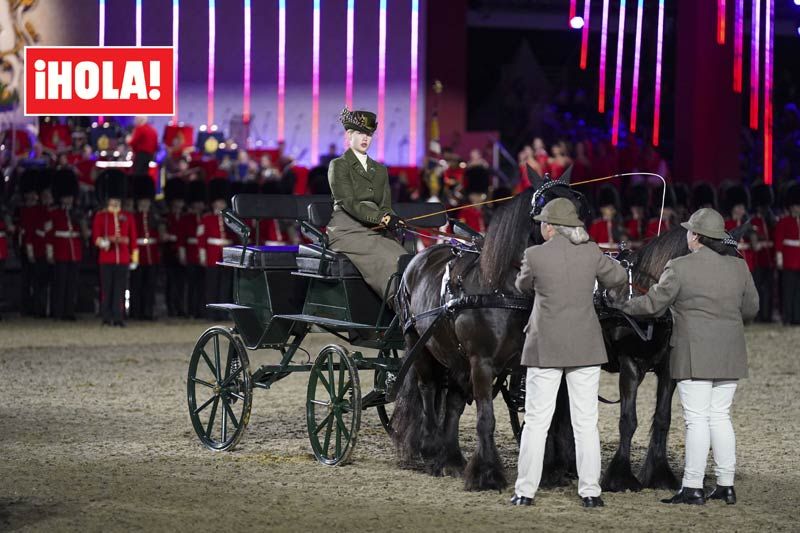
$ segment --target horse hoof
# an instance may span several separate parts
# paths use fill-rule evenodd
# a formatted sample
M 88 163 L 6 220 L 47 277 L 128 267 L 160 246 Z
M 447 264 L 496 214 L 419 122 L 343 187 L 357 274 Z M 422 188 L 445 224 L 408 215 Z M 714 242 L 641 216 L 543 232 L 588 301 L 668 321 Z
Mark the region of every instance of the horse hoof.
M 680 488 L 681 484 L 672 471 L 667 461 L 664 461 L 649 468 L 645 467 L 640 474 L 643 487 L 655 489 L 676 490 Z
M 466 461 L 463 456 L 452 458 L 445 461 L 442 468 L 443 470 L 443 475 L 456 478 L 463 477 L 466 464 Z
M 629 463 L 612 461 L 607 470 L 601 485 L 603 490 L 607 492 L 626 492 L 624 491 L 638 492 L 642 490 L 643 484 L 632 474 Z
M 499 462 L 495 464 L 479 460 L 474 456 L 467 465 L 464 472 L 465 482 L 465 490 L 470 491 L 480 491 L 493 490 L 502 491 L 508 486 L 502 466 Z

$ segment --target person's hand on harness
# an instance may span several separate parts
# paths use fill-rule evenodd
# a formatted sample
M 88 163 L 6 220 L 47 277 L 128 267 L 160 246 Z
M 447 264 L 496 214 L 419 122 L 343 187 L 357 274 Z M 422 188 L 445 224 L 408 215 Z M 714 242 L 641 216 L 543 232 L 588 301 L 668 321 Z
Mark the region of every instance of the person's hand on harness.
M 396 231 L 399 229 L 404 229 L 408 226 L 405 221 L 397 215 L 390 212 L 386 212 L 381 219 L 380 224 L 391 231 Z

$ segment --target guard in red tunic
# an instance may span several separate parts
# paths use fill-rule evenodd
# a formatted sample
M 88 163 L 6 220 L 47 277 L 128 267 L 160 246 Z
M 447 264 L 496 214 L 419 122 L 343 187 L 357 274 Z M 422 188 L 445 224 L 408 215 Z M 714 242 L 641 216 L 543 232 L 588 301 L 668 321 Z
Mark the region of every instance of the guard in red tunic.
M 186 293 L 187 315 L 196 318 L 205 317 L 204 289 L 205 285 L 204 278 L 205 270 L 200 261 L 198 242 L 198 234 L 202 217 L 206 207 L 206 187 L 204 181 L 193 181 L 188 184 L 187 200 L 189 204 L 188 210 L 181 219 L 179 238 L 179 261 L 185 266 L 187 275 Z
M 489 192 L 490 178 L 489 171 L 484 167 L 480 165 L 474 165 L 467 168 L 464 175 L 465 182 L 464 187 L 464 193 L 466 197 L 467 204 L 470 205 L 482 202 L 486 200 Z M 474 230 L 480 233 L 486 233 L 486 224 L 483 211 L 481 206 L 464 207 L 458 211 L 458 215 L 459 219 Z
M 23 198 L 23 204 L 18 209 L 15 217 L 17 232 L 16 238 L 21 266 L 21 290 L 20 299 L 22 314 L 29 315 L 34 315 L 34 292 L 35 278 L 34 274 L 37 239 L 36 230 L 39 223 L 40 215 L 38 187 L 39 171 L 35 169 L 26 169 L 20 177 L 20 188 Z
M 79 215 L 75 209 L 75 200 L 78 194 L 78 176 L 73 170 L 63 169 L 56 172 L 53 187 L 53 194 L 57 205 L 49 210 L 49 218 L 45 237 L 47 261 L 53 266 L 54 274 L 53 289 L 51 293 L 51 315 L 55 319 L 76 321 L 75 313 L 78 291 L 80 266 L 82 259 L 82 249 L 83 241 L 81 232 L 83 224 Z
M 45 236 L 49 228 L 48 223 L 49 211 L 53 203 L 52 186 L 54 170 L 48 168 L 39 172 L 37 190 L 39 199 L 39 203 L 34 213 L 33 243 L 34 255 L 34 280 L 33 295 L 34 315 L 38 317 L 49 317 L 49 300 L 53 277 L 53 269 L 46 256 Z
M 589 228 L 588 232 L 590 236 L 598 245 L 603 252 L 614 252 L 618 250 L 618 246 L 622 238 L 623 231 L 620 226 L 620 221 L 618 216 L 620 205 L 619 195 L 616 189 L 613 185 L 606 184 L 599 189 L 597 203 L 599 210 L 601 216 L 593 221 Z
M 800 184 L 794 184 L 786 191 L 786 205 L 789 212 L 777 222 L 774 235 L 777 268 L 781 273 L 781 294 L 782 320 L 785 325 L 800 325 Z
M 729 215 L 725 222 L 725 228 L 728 232 L 740 226 L 746 218 L 749 208 L 750 200 L 748 191 L 744 187 L 735 185 L 728 188 L 725 192 L 725 199 L 726 209 Z M 755 233 L 751 231 L 742 236 L 737 246 L 739 253 L 746 262 L 751 273 L 755 270 L 756 262 L 755 252 L 756 242 L 756 238 Z
M 134 175 L 143 175 L 149 173 L 149 164 L 153 159 L 155 154 L 158 149 L 158 134 L 154 127 L 148 124 L 148 117 L 144 116 L 137 116 L 135 119 L 135 126 L 133 132 L 127 139 L 129 145 L 134 154 L 133 167 L 133 171 Z
M 124 327 L 125 299 L 129 269 L 138 263 L 138 251 L 136 227 L 133 214 L 121 209 L 127 183 L 127 176 L 119 170 L 111 169 L 105 171 L 98 177 L 96 189 L 101 200 L 105 202 L 107 207 L 97 212 L 94 217 L 92 227 L 92 241 L 99 250 L 98 257 L 101 291 L 100 307 L 103 324 Z
M 644 239 L 647 221 L 647 212 L 649 201 L 649 194 L 647 186 L 643 184 L 639 184 L 632 187 L 630 191 L 628 203 L 630 213 L 624 225 L 624 237 L 630 249 L 636 250 L 642 246 Z
M 774 201 L 773 187 L 760 183 L 753 186 L 751 190 L 752 203 L 754 210 L 751 220 L 752 227 L 757 239 L 755 255 L 755 269 L 753 273 L 754 281 L 759 294 L 759 300 L 760 308 L 756 320 L 766 323 L 772 322 L 773 302 L 773 292 L 775 268 L 775 253 L 773 237 L 774 230 L 777 219 L 772 209 Z
M 154 320 L 155 295 L 161 258 L 159 243 L 159 222 L 152 208 L 155 197 L 155 183 L 149 175 L 136 175 L 134 179 L 134 195 L 136 206 L 134 217 L 136 224 L 137 243 L 139 251 L 139 264 L 130 274 L 131 287 L 130 306 L 130 314 L 132 318 L 146 320 Z
M 184 213 L 185 199 L 185 182 L 180 178 L 172 178 L 166 181 L 164 190 L 165 200 L 168 210 L 163 228 L 162 239 L 162 256 L 166 271 L 166 300 L 168 316 L 185 316 L 184 292 L 186 271 L 185 260 L 183 265 L 179 257 L 179 251 L 180 223 Z
M 234 244 L 234 234 L 226 227 L 221 213 L 228 205 L 230 194 L 230 184 L 228 179 L 213 179 L 209 184 L 209 198 L 211 205 L 211 211 L 203 216 L 198 231 L 198 241 L 200 261 L 205 268 L 206 303 L 229 303 L 231 299 L 232 280 L 230 269 L 218 266 L 217 263 L 222 260 L 224 247 Z M 219 320 L 225 319 L 225 315 L 218 311 L 208 309 L 207 318 Z

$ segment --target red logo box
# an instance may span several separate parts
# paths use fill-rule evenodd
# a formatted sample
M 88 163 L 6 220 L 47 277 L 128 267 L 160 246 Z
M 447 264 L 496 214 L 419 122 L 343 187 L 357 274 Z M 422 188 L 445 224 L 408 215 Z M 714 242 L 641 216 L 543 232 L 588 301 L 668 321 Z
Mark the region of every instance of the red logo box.
M 174 109 L 173 47 L 102 47 L 25 47 L 25 73 L 24 112 L 25 116 L 50 115 L 132 115 L 173 116 Z

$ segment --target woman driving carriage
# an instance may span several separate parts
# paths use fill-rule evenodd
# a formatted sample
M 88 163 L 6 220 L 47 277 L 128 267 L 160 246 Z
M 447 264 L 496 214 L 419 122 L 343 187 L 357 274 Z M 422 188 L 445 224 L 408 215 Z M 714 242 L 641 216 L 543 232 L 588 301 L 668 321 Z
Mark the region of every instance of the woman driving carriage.
M 729 413 L 739 378 L 747 377 L 747 360 L 743 321 L 754 318 L 759 308 L 759 297 L 746 263 L 738 258 L 726 257 L 724 240 L 727 236 L 722 216 L 710 207 L 695 212 L 687 222 L 680 224 L 687 230 L 687 243 L 691 254 L 669 261 L 658 282 L 645 295 L 634 298 L 621 305 L 621 310 L 629 315 L 658 316 L 671 307 L 674 323 L 671 340 L 670 371 L 672 378 L 676 380 L 686 423 L 685 465 L 682 487 L 673 497 L 661 502 L 674 504 L 704 504 L 707 498 L 725 500 L 729 505 L 737 502 L 733 486 L 735 466 L 735 436 Z M 711 448 L 716 466 L 717 487 L 708 496 L 702 490 L 709 448 Z
M 353 263 L 373 290 L 382 298 L 392 275 L 397 271 L 398 258 L 407 252 L 394 238 L 391 232 L 405 226 L 405 222 L 396 215 L 391 207 L 391 194 L 387 168 L 366 155 L 378 124 L 376 114 L 366 111 L 350 111 L 345 108 L 341 114 L 341 121 L 346 131 L 348 148 L 342 156 L 331 161 L 328 173 L 328 178 L 334 202 L 334 212 L 327 228 L 327 232 L 331 249 L 345 254 Z M 393 287 L 389 292 L 391 302 L 394 292 Z

